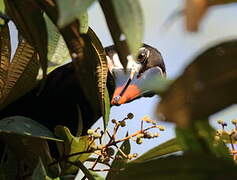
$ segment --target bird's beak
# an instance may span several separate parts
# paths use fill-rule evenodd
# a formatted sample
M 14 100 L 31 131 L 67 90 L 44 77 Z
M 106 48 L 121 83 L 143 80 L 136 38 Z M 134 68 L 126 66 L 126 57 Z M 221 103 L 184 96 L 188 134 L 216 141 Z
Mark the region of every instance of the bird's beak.
M 154 67 L 147 70 L 141 74 L 135 73 L 128 69 L 126 74 L 123 69 L 113 69 L 112 71 L 115 81 L 115 89 L 111 103 L 113 105 L 119 105 L 130 102 L 131 101 L 135 99 L 143 96 L 145 96 L 143 97 L 155 95 L 152 91 L 146 90 L 142 90 L 142 85 L 143 87 L 144 82 L 149 81 L 157 77 L 158 76 L 163 76 L 162 69 L 158 67 Z

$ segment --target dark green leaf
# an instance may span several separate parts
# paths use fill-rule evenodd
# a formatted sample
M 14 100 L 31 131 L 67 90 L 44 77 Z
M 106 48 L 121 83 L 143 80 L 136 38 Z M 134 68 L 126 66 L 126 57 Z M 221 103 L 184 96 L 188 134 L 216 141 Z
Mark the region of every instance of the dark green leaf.
M 175 156 L 171 156 L 164 158 L 154 160 L 141 163 L 128 163 L 124 170 L 114 177 L 113 180 L 145 180 L 143 179 L 149 180 L 160 179 L 165 180 L 169 180 L 173 179 L 178 180 L 204 180 L 208 179 L 219 180 L 224 179 L 227 177 L 231 177 L 231 179 L 236 179 L 237 177 L 236 171 L 236 167 L 233 162 L 226 160 L 203 154 L 204 155 L 193 155 Z
M 176 139 L 171 139 L 159 145 L 138 157 L 138 158 L 130 162 L 131 163 L 138 163 L 154 159 L 159 157 L 165 155 L 179 151 L 181 151 L 182 150 Z
M 102 113 L 107 119 L 104 121 L 106 126 L 108 119 L 109 109 L 108 102 L 108 98 L 106 90 L 106 84 L 108 68 L 106 59 L 105 52 L 99 40 L 94 32 L 90 28 L 87 35 L 81 35 L 85 44 L 84 47 L 84 58 L 75 60 L 74 62 L 76 66 L 79 81 L 81 85 L 83 92 L 88 100 L 91 108 L 92 108 L 91 113 L 94 113 L 94 119 L 88 119 L 88 121 L 95 121 L 99 116 Z
M 100 96 L 101 106 L 103 118 L 104 125 L 104 129 L 106 129 L 107 126 L 109 121 L 110 107 L 110 100 L 108 91 L 106 87 L 106 85 L 108 69 L 106 57 L 104 49 L 99 39 L 95 33 L 91 28 L 89 28 L 88 33 L 88 35 L 93 46 L 96 51 L 98 58 L 97 66 L 95 70 L 97 73 L 97 82 L 99 90 Z
M 16 156 L 18 160 L 24 161 L 30 170 L 33 170 L 38 162 L 38 158 L 40 157 L 44 164 L 50 164 L 53 160 L 49 152 L 49 148 L 46 140 L 51 140 L 59 142 L 62 142 L 62 140 L 56 139 L 52 133 L 45 127 L 38 123 L 30 119 L 24 117 L 18 116 L 14 116 L 0 120 L 0 138 L 9 148 Z M 53 166 L 52 171 L 55 170 Z
M 41 64 L 43 71 L 43 77 L 45 77 L 47 68 L 47 52 L 48 54 L 47 47 L 48 43 L 47 36 L 47 30 L 45 21 L 43 15 L 43 13 L 40 8 L 37 2 L 36 1 L 28 0 L 5 0 L 6 12 L 9 17 L 10 15 L 10 17 L 17 27 L 17 28 L 22 35 L 36 50 L 39 54 Z
M 100 4 L 104 13 L 111 34 L 117 50 L 121 61 L 124 67 L 126 67 L 127 61 L 127 56 L 130 52 L 135 58 L 136 56 L 139 48 L 141 47 L 142 43 L 141 43 L 143 36 L 143 18 L 142 11 L 140 5 L 138 1 L 128 0 L 105 0 L 100 2 Z M 126 42 L 121 42 L 122 36 L 124 36 L 126 40 Z
M 79 161 L 78 161 L 74 164 L 77 165 L 80 170 L 82 170 L 83 174 L 84 173 L 88 180 L 95 180 L 95 179 L 92 173 L 90 172 L 92 171 L 90 171 L 83 165 L 84 164 Z
M 32 180 L 46 180 L 47 174 L 46 170 L 43 164 L 41 159 L 39 157 L 39 161 L 37 166 L 34 171 L 32 176 Z
M 0 134 L 14 134 L 24 136 L 30 136 L 36 138 L 50 140 L 61 142 L 62 142 L 62 140 L 56 139 L 53 133 L 45 127 L 37 122 L 25 117 L 19 116 L 11 116 L 13 117 L 8 117 L 0 120 Z
M 88 8 L 95 0 L 85 0 L 87 1 L 81 0 L 58 0 L 55 2 L 57 2 L 59 9 L 59 16 L 58 25 L 61 27 L 63 27 L 69 24 L 75 20 L 76 19 L 81 19 L 81 16 L 86 13 L 86 12 Z M 84 27 L 83 23 L 82 24 Z
M 177 127 L 176 130 L 177 140 L 184 151 L 195 153 L 211 154 L 216 156 L 219 157 L 231 158 L 228 148 L 222 142 L 218 142 L 214 144 L 214 137 L 215 133 L 214 129 L 210 126 L 208 120 L 204 121 L 200 121 L 195 121 L 194 126 L 187 128 L 181 127 Z
M 0 167 L 0 179 L 3 180 L 15 180 L 17 177 L 17 166 L 18 162 L 16 157 L 15 157 L 14 153 L 11 152 L 9 148 L 5 147 L 5 151 L 1 158 L 2 158 L 1 164 Z
M 0 33 L 0 90 L 1 88 L 0 95 L 0 99 L 2 98 L 3 94 L 3 88 L 6 83 L 7 75 L 10 63 L 11 55 L 11 51 L 10 34 L 8 24 L 7 24 L 3 26 Z
M 0 100 L 1 103 L 0 108 L 3 108 L 20 97 L 24 95 L 33 88 L 35 87 L 36 83 L 36 79 L 39 69 L 39 62 L 37 54 L 34 48 L 27 42 L 23 39 L 18 46 L 16 50 L 16 52 L 7 70 L 7 74 L 5 77 L 5 81 L 4 85 L 1 89 L 2 96 Z
M 74 137 L 70 132 L 68 128 L 61 126 L 57 126 L 55 129 L 55 134 L 59 137 L 64 140 L 64 144 L 58 144 L 58 147 L 61 157 L 76 153 L 88 151 L 89 150 L 89 146 L 91 143 L 91 142 L 88 136 Z M 78 171 L 78 167 L 71 164 L 67 162 L 63 161 L 61 164 L 63 171 L 62 173 L 65 174 L 72 174 L 77 172 Z M 69 161 L 76 164 L 79 162 L 83 162 L 92 154 L 90 153 L 83 153 L 83 154 L 72 156 L 64 160 Z
M 236 59 L 237 57 L 237 41 L 233 40 L 219 44 L 205 51 L 195 58 L 193 62 L 186 68 L 184 72 L 168 89 L 165 93 L 157 109 L 158 113 L 165 117 L 165 120 L 174 122 L 180 126 L 187 126 L 191 124 L 196 120 L 202 119 L 232 104 L 237 102 L 236 86 L 237 84 L 237 63 Z

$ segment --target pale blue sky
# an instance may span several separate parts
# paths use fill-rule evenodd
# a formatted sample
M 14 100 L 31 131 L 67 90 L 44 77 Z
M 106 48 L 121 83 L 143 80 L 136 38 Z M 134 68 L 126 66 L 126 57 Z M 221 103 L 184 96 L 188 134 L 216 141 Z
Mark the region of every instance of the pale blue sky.
M 207 47 L 218 42 L 235 37 L 237 37 L 237 24 L 236 20 L 237 14 L 237 6 L 234 4 L 226 6 L 222 6 L 211 8 L 202 22 L 198 33 L 188 33 L 184 28 L 184 22 L 182 17 L 178 18 L 173 24 L 172 26 L 167 29 L 162 26 L 170 14 L 176 10 L 182 8 L 184 0 L 140 0 L 145 18 L 145 31 L 144 42 L 153 46 L 160 50 L 165 60 L 168 76 L 170 78 L 176 78 L 183 70 L 187 64 L 191 61 L 193 56 Z M 158 101 L 158 97 L 153 98 L 144 98 L 119 107 L 113 107 L 111 113 L 111 117 L 120 120 L 129 112 L 133 112 L 135 116 L 134 120 L 130 121 L 128 124 L 130 134 L 140 128 L 139 119 L 145 115 L 148 115 L 155 119 L 154 110 Z M 111 45 L 112 42 L 101 11 L 97 3 L 90 8 L 89 14 L 90 20 L 90 25 L 95 31 L 101 40 L 104 46 Z M 134 152 L 142 153 L 164 141 L 174 136 L 173 125 L 167 123 L 159 122 L 167 127 L 166 131 L 160 133 L 161 137 L 157 139 L 145 141 L 142 145 L 137 145 L 133 142 Z M 212 119 L 218 119 L 220 118 L 230 120 L 236 117 L 234 112 L 237 109 L 235 105 L 231 110 L 224 111 L 212 117 Z M 94 127 L 101 125 L 98 122 Z M 121 133 L 125 135 L 125 130 Z

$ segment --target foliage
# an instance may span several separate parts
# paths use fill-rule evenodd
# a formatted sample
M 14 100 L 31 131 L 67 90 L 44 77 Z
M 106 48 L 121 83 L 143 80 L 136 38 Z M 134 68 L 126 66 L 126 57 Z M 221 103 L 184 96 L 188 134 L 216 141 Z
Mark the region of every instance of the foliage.
M 138 144 L 142 144 L 144 139 L 150 139 L 159 137 L 159 133 L 150 133 L 151 128 L 163 132 L 164 128 L 146 116 L 141 119 L 141 125 L 140 129 L 118 140 L 117 135 L 120 129 L 126 126 L 127 121 L 134 118 L 131 112 L 122 120 L 110 120 L 114 125 L 112 133 L 107 128 L 109 120 L 111 90 L 108 85 L 108 68 L 105 51 L 97 35 L 88 25 L 88 18 L 87 9 L 96 1 L 70 0 L 5 0 L 1 0 L 0 5 L 0 107 L 1 114 L 7 106 L 15 107 L 15 101 L 24 98 L 36 87 L 40 86 L 39 95 L 47 84 L 47 75 L 50 71 L 57 72 L 59 66 L 72 59 L 71 63 L 75 69 L 76 77 L 80 84 L 80 92 L 93 112 L 86 114 L 90 119 L 92 113 L 103 116 L 104 128 L 90 129 L 83 127 L 83 108 L 77 104 L 78 120 L 75 124 L 79 124 L 77 136 L 71 132 L 69 128 L 64 126 L 64 122 L 58 122 L 54 132 L 33 119 L 18 115 L 5 118 L 0 120 L 0 158 L 0 179 L 43 179 L 47 180 L 74 179 L 77 172 L 82 173 L 83 179 L 105 179 L 96 172 L 107 171 L 106 179 L 208 179 L 222 179 L 227 176 L 236 178 L 236 154 L 235 145 L 237 141 L 236 132 L 237 121 L 233 120 L 234 129 L 230 131 L 225 130 L 226 122 L 218 121 L 223 129 L 216 131 L 208 123 L 208 116 L 236 102 L 237 67 L 237 41 L 233 40 L 216 45 L 202 52 L 187 66 L 182 75 L 174 80 L 157 78 L 143 85 L 143 90 L 151 90 L 161 96 L 161 101 L 157 107 L 157 116 L 162 120 L 175 123 L 176 127 L 176 137 L 161 144 L 135 159 L 138 155 L 131 152 L 130 140 L 134 140 Z M 127 64 L 126 56 L 131 53 L 135 59 L 142 42 L 144 27 L 142 8 L 138 1 L 126 0 L 105 0 L 99 2 L 105 16 L 106 21 L 122 64 L 125 68 Z M 200 22 L 208 8 L 215 5 L 232 3 L 236 0 L 186 0 L 184 12 L 187 30 L 192 31 L 197 31 Z M 19 35 L 19 42 L 15 54 L 12 54 L 9 27 L 9 19 L 16 25 Z M 98 163 L 103 164 L 109 168 L 106 169 L 96 168 Z M 181 150 L 181 155 L 170 155 Z M 92 161 L 92 166 L 84 164 Z M 88 136 L 84 135 L 87 130 Z

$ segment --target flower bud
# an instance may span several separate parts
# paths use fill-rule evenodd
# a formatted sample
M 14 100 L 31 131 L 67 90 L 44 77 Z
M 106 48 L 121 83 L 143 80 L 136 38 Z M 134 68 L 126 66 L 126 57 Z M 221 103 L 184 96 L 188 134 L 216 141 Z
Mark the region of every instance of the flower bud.
M 101 136 L 102 135 L 96 132 L 95 132 L 91 135 L 95 138 L 100 138 Z
M 119 122 L 121 127 L 125 127 L 126 125 L 126 123 L 124 119 L 123 121 L 121 121 Z
M 153 122 L 150 118 L 149 116 L 145 116 L 140 120 L 147 122 L 148 123 L 152 123 Z
M 133 158 L 135 158 L 139 155 L 137 153 L 133 153 Z
M 133 119 L 134 118 L 134 114 L 132 113 L 128 113 L 127 116 L 128 119 Z
M 113 148 L 109 147 L 111 148 L 107 148 L 106 151 L 109 156 L 113 156 L 115 152 Z
M 112 119 L 111 121 L 114 125 L 117 121 L 115 119 Z
M 217 123 L 222 125 L 224 122 L 223 120 L 217 120 Z
M 154 133 L 153 136 L 155 137 L 159 137 L 160 136 L 159 133 Z
M 142 144 L 143 140 L 144 139 L 138 138 L 136 140 L 137 145 L 138 144 Z
M 92 135 L 95 131 L 96 130 L 90 129 L 87 130 L 88 135 Z
M 143 138 L 144 136 L 144 134 L 137 134 L 136 137 L 139 138 Z
M 164 131 L 165 129 L 165 127 L 160 125 L 158 125 L 155 127 L 159 128 L 160 131 Z
M 236 125 L 237 123 L 237 119 L 234 119 L 230 122 L 232 122 L 232 124 Z

